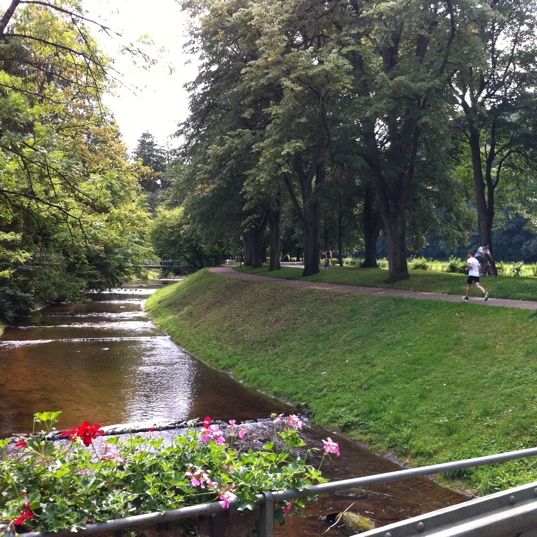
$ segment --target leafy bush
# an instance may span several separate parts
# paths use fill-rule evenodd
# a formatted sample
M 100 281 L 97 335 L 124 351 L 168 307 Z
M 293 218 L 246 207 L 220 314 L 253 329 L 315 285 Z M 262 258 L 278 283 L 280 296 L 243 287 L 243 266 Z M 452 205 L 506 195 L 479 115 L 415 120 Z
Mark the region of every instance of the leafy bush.
M 10 323 L 14 322 L 23 317 L 29 314 L 34 306 L 34 302 L 32 296 L 29 294 L 19 290 L 5 286 L 0 286 L 0 318 Z
M 511 271 L 512 276 L 515 277 L 521 277 L 523 274 L 523 269 L 524 265 L 523 262 L 517 262 L 513 264 Z
M 466 261 L 455 257 L 450 255 L 447 265 L 446 271 L 452 273 L 465 273 L 467 268 Z
M 45 430 L 14 442 L 9 439 L 0 441 L 0 523 L 5 521 L 8 530 L 29 530 L 51 532 L 67 529 L 75 531 L 89 524 L 145 513 L 170 510 L 205 502 L 220 501 L 224 509 L 232 503 L 240 509 L 253 509 L 257 494 L 263 491 L 302 487 L 323 481 L 319 470 L 305 463 L 304 442 L 297 431 L 303 424 L 297 416 L 278 416 L 271 423 L 272 438 L 253 450 L 250 445 L 260 442 L 252 428 L 231 422 L 225 431 L 213 423 L 210 417 L 205 418 L 202 429 L 188 428 L 185 433 L 168 442 L 151 432 L 144 436 L 131 436 L 126 439 L 115 438 L 97 439 L 104 434 L 99 425 L 86 422 L 72 429 L 58 433 L 56 441 L 50 433 L 60 412 L 45 412 L 34 415 L 34 423 L 44 424 Z M 323 441 L 325 453 L 339 454 L 339 446 L 329 439 Z
M 409 262 L 409 269 L 417 269 L 428 270 L 429 268 L 429 263 L 427 259 L 422 257 L 415 257 L 417 258 L 412 258 Z

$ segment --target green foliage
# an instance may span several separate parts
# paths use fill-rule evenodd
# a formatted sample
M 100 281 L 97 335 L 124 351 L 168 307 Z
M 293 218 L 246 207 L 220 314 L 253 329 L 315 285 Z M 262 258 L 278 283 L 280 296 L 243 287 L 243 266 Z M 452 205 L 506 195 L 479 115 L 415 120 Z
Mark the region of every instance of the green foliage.
M 422 257 L 415 257 L 410 260 L 408 265 L 410 269 L 417 269 L 428 270 L 430 267 L 427 259 L 426 259 Z
M 465 273 L 467 269 L 467 264 L 465 260 L 459 259 L 453 256 L 450 256 L 446 268 L 446 272 L 457 273 Z
M 512 276 L 515 277 L 521 277 L 522 275 L 524 265 L 523 262 L 518 262 L 513 264 L 511 271 Z
M 5 286 L 0 286 L 0 319 L 3 319 L 9 323 L 11 323 L 23 317 L 29 313 L 35 305 L 33 296 L 18 289 Z
M 249 438 L 256 435 L 245 425 L 230 424 L 224 432 L 216 425 L 207 423 L 201 431 L 191 428 L 168 442 L 154 432 L 143 436 L 130 435 L 125 439 L 117 437 L 99 441 L 94 440 L 102 433 L 98 424 L 85 423 L 60 435 L 71 440 L 55 440 L 49 435 L 60 412 L 43 412 L 35 415 L 33 424 L 43 426 L 44 430 L 21 439 L 14 445 L 8 440 L 0 442 L 0 522 L 8 523 L 8 529 L 18 530 L 31 526 L 34 531 L 54 532 L 62 530 L 77 531 L 89 524 L 145 513 L 161 512 L 206 502 L 233 500 L 239 510 L 254 508 L 257 494 L 266 491 L 302 487 L 323 481 L 320 472 L 305 462 L 304 444 L 297 430 L 279 417 L 275 419 L 268 434 L 274 434 L 273 441 L 266 444 L 264 450 L 254 450 L 248 447 Z M 19 518 L 26 507 L 31 511 L 26 521 Z
M 223 256 L 226 247 L 225 243 L 218 244 L 214 242 L 208 244 L 204 242 L 204 235 L 196 224 L 190 220 L 183 207 L 178 207 L 173 209 L 160 208 L 156 217 L 152 222 L 150 229 L 150 236 L 155 253 L 164 259 L 172 259 L 178 261 L 181 266 L 199 269 L 205 266 L 217 264 Z
M 7 288 L 30 295 L 37 301 L 44 302 L 76 297 L 87 288 L 114 285 L 133 275 L 132 265 L 147 256 L 148 249 L 144 242 L 148 216 L 139 195 L 137 168 L 128 162 L 126 150 L 119 138 L 119 131 L 99 100 L 108 82 L 108 62 L 91 37 L 77 2 L 66 0 L 59 5 L 37 4 L 18 5 L 2 36 L 0 73 L 0 283 Z
M 213 366 L 231 372 L 246 383 L 288 401 L 305 402 L 317 424 L 345 429 L 346 433 L 384 452 L 390 451 L 416 464 L 436 463 L 534 446 L 537 416 L 533 398 L 537 369 L 532 359 L 537 350 L 534 334 L 536 317 L 528 311 L 472 306 L 467 304 L 380 297 L 366 295 L 352 296 L 264 283 L 232 280 L 201 271 L 180 284 L 158 291 L 146 305 L 157 321 L 177 342 Z M 472 470 L 466 476 L 465 485 L 483 492 L 534 480 L 537 473 L 535 460 L 523 463 Z M 441 283 L 451 279 L 461 295 L 465 280 L 461 275 L 420 271 L 411 281 L 430 282 L 425 290 L 444 291 Z M 337 269 L 320 273 L 318 282 L 341 274 L 371 276 L 383 282 L 386 271 Z M 490 284 L 498 287 L 506 283 L 521 287 L 534 297 L 535 280 L 526 285 L 523 278 L 497 278 Z

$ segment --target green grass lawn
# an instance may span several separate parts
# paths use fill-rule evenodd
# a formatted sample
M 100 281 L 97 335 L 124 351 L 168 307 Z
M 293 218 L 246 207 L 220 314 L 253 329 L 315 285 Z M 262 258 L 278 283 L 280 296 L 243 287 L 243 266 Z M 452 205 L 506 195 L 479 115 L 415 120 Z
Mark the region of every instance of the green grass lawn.
M 231 373 L 251 386 L 309 409 L 315 423 L 343 431 L 350 436 L 368 443 L 378 452 L 392 452 L 416 464 L 433 463 L 534 446 L 537 439 L 537 317 L 532 311 L 497 308 L 470 308 L 465 304 L 367 296 L 349 296 L 264 283 L 234 280 L 202 271 L 182 282 L 159 291 L 146 304 L 159 325 L 181 345 L 211 365 Z M 465 485 L 482 492 L 500 489 L 537 478 L 537 462 L 523 461 L 467 471 L 451 477 L 465 477 Z M 347 273 L 334 271 L 321 276 L 329 281 Z M 371 275 L 370 284 L 377 282 L 378 272 L 366 272 Z
M 464 294 L 466 275 L 462 274 L 436 272 L 423 270 L 410 270 L 411 278 L 392 284 L 385 282 L 388 274 L 387 270 L 377 269 L 367 269 L 351 267 L 333 267 L 327 270 L 323 269 L 318 274 L 303 278 L 301 269 L 295 268 L 283 268 L 278 271 L 269 272 L 267 268 L 257 269 L 238 269 L 248 273 L 288 279 L 300 279 L 318 282 L 373 287 L 377 287 L 442 293 L 460 295 Z M 530 277 L 512 277 L 500 276 L 482 278 L 482 284 L 491 290 L 491 297 L 527 300 L 537 300 L 537 279 Z M 480 296 L 479 292 L 473 290 L 474 296 Z

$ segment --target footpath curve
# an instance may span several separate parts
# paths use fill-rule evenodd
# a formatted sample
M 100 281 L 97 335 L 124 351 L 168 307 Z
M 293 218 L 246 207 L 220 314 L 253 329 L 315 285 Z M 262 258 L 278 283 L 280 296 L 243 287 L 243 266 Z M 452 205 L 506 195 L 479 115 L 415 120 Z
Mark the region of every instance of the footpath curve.
M 462 295 L 450 295 L 442 293 L 412 291 L 408 290 L 391 289 L 334 284 L 330 284 L 300 280 L 289 280 L 245 273 L 237 271 L 230 267 L 223 266 L 209 268 L 210 272 L 233 279 L 253 281 L 261 281 L 305 289 L 314 289 L 352 295 L 361 295 L 365 294 L 386 297 L 394 297 L 444 301 L 463 304 Z M 537 301 L 503 299 L 491 297 L 486 303 L 481 297 L 470 298 L 470 304 L 465 306 L 477 305 L 495 307 L 516 308 L 537 311 Z

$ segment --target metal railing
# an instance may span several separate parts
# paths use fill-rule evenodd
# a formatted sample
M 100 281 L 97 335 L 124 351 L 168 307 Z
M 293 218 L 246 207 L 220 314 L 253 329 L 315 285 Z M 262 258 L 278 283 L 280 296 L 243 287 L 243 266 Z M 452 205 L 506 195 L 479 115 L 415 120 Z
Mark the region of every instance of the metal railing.
M 329 482 L 311 486 L 299 491 L 294 489 L 260 494 L 257 498 L 261 509 L 257 532 L 258 537 L 273 537 L 274 520 L 273 516 L 275 503 L 300 498 L 327 494 L 346 489 L 357 488 L 409 478 L 431 475 L 498 463 L 529 457 L 537 456 L 537 447 L 516 451 L 450 462 L 349 479 Z M 91 536 L 106 533 L 110 534 L 124 529 L 141 529 L 164 523 L 169 523 L 206 516 L 217 517 L 225 511 L 219 503 L 206 503 L 161 513 L 144 514 L 92 525 L 75 533 L 79 536 Z M 53 533 L 54 537 L 65 537 L 75 535 L 68 531 Z M 25 537 L 46 537 L 44 533 L 33 532 L 25 533 Z

